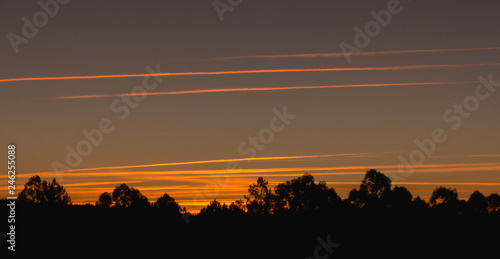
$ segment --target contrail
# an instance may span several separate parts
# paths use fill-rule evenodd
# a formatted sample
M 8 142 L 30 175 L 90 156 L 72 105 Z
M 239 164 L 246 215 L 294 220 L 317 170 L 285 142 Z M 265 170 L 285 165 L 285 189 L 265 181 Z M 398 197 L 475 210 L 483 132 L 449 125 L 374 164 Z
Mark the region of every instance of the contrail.
M 346 68 L 322 68 L 300 69 L 279 69 L 257 70 L 218 71 L 204 72 L 186 72 L 164 73 L 138 74 L 101 75 L 85 76 L 54 77 L 17 78 L 0 79 L 0 82 L 34 81 L 53 80 L 69 80 L 92 79 L 117 78 L 139 77 L 152 76 L 185 76 L 208 75 L 218 75 L 241 74 L 281 73 L 304 72 L 323 72 L 346 71 L 380 71 L 403 70 L 435 69 L 467 68 L 472 67 L 495 66 L 500 65 L 500 63 L 483 63 L 479 64 L 452 64 L 430 65 L 417 65 L 401 66 L 379 67 L 368 67 Z
M 350 175 L 365 174 L 365 170 L 369 168 L 376 168 L 380 170 L 384 170 L 384 173 L 389 176 L 398 172 L 399 165 L 374 165 L 352 166 L 316 167 L 269 168 L 233 169 L 209 169 L 154 171 L 109 171 L 107 170 L 155 167 L 177 165 L 195 164 L 218 163 L 224 161 L 241 161 L 245 159 L 228 159 L 224 160 L 216 160 L 153 164 L 140 165 L 114 166 L 91 168 L 73 169 L 66 177 L 75 177 L 79 179 L 87 177 L 111 177 L 136 176 L 137 179 L 142 180 L 146 178 L 150 180 L 165 176 L 171 177 L 176 176 L 184 177 L 188 175 L 191 180 L 197 177 L 204 177 L 212 175 L 229 175 L 232 177 L 246 177 L 258 174 L 275 174 L 275 176 L 283 176 L 283 173 L 298 172 L 315 172 L 314 175 Z M 420 173 L 432 173 L 467 172 L 490 171 L 500 170 L 500 163 L 458 163 L 454 164 L 431 164 L 415 165 L 415 172 Z M 293 156 L 291 157 L 265 157 L 256 160 L 269 160 L 280 159 L 284 160 L 291 159 L 304 158 L 304 156 Z M 38 172 L 36 174 L 42 177 L 51 177 L 55 172 Z M 335 155 L 320 155 L 319 157 L 348 156 L 353 156 L 353 154 L 339 154 Z M 17 178 L 29 178 L 33 174 L 27 173 L 25 174 L 19 174 Z M 305 156 L 308 157 L 317 157 L 319 156 Z M 322 173 L 318 171 L 327 171 Z M 251 160 L 249 158 L 244 160 Z
M 338 57 L 342 57 L 346 54 L 339 52 L 337 53 L 322 53 L 300 54 L 271 55 L 263 55 L 233 56 L 229 57 L 209 58 L 198 59 L 198 60 L 211 61 L 221 61 L 243 59 L 272 59 L 295 58 L 325 58 Z M 350 53 L 350 55 L 355 56 L 370 56 L 379 55 L 402 54 L 429 53 L 444 52 L 472 51 L 487 50 L 499 50 L 500 47 L 486 47 L 482 48 L 466 48 L 444 49 L 413 50 L 409 50 L 383 51 Z
M 92 168 L 88 168 L 74 169 L 70 170 L 70 172 L 84 171 L 107 170 L 115 169 L 136 168 L 156 167 L 161 166 L 185 165 L 196 164 L 220 163 L 224 162 L 245 161 L 250 161 L 273 160 L 283 160 L 294 159 L 311 158 L 328 157 L 345 156 L 363 154 L 367 153 L 347 153 L 345 154 L 339 154 L 317 155 L 295 156 L 266 157 L 246 158 L 227 159 L 207 160 L 199 161 L 177 162 L 167 163 L 149 164 L 137 165 L 117 166 L 113 166 Z M 58 172 L 67 172 L 65 171 L 54 171 L 52 172 L 40 172 L 39 174 L 51 173 Z
M 130 93 L 114 94 L 90 95 L 64 96 L 60 97 L 56 97 L 56 99 L 73 99 L 96 98 L 114 97 L 127 96 L 148 96 L 169 95 L 192 94 L 212 93 L 231 92 L 258 91 L 270 91 L 289 90 L 312 89 L 342 88 L 359 87 L 373 87 L 396 86 L 412 86 L 435 85 L 464 84 L 477 83 L 477 81 L 471 81 L 469 82 L 432 82 L 410 83 L 394 83 L 372 84 L 362 84 L 340 85 L 312 86 L 301 86 L 279 87 L 248 88 L 240 88 L 218 89 L 191 90 L 189 91 L 163 92 Z

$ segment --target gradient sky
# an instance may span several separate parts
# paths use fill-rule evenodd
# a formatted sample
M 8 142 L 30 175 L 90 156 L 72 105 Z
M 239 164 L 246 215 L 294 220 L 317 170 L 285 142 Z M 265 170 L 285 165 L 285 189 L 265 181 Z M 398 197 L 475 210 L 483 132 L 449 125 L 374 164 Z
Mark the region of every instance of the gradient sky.
M 58 10 L 27 44 L 21 44 L 16 55 L 7 36 L 11 32 L 22 36 L 23 16 L 31 19 L 41 8 L 36 1 L 0 1 L 0 54 L 0 101 L 1 113 L 0 142 L 5 148 L 5 164 L 8 144 L 17 144 L 18 192 L 30 176 L 37 174 L 47 180 L 56 176 L 67 189 L 74 203 L 95 202 L 100 194 L 124 182 L 138 189 L 152 201 L 166 192 L 193 212 L 215 198 L 226 203 L 242 197 L 259 176 L 264 176 L 273 185 L 309 172 L 319 181 L 325 181 L 345 199 L 350 189 L 358 187 L 365 171 L 373 167 L 388 175 L 398 174 L 399 155 L 407 158 L 412 150 L 419 149 L 413 141 L 429 138 L 434 128 L 442 128 L 448 138 L 420 165 L 415 166 L 415 172 L 396 183 L 405 186 L 415 195 L 428 198 L 434 188 L 441 185 L 457 188 L 460 198 L 467 198 L 476 188 L 486 195 L 500 191 L 500 91 L 493 92 L 455 131 L 452 123 L 443 120 L 443 113 L 475 92 L 479 75 L 500 82 L 500 21 L 498 14 L 500 4 L 495 1 L 400 1 L 401 13 L 391 15 L 391 20 L 348 64 L 339 45 L 344 42 L 354 45 L 355 27 L 363 29 L 367 23 L 375 20 L 370 11 L 386 10 L 388 1 L 282 1 L 244 0 L 230 12 L 225 12 L 221 21 L 211 1 L 82 1 L 72 0 Z M 72 172 L 56 174 L 52 166 L 54 161 L 64 164 L 68 146 L 74 149 L 85 137 L 81 131 L 97 128 L 102 118 L 109 118 L 115 127 Z M 250 156 L 237 151 L 240 143 L 269 125 L 274 109 L 281 110 L 285 107 L 295 118 L 255 155 L 263 160 L 243 161 Z M 159 65 L 162 82 L 122 120 L 111 108 L 112 103 L 142 83 L 146 68 Z M 226 171 L 226 165 L 235 159 L 242 171 Z M 7 196 L 6 171 L 0 184 L 2 198 Z M 102 75 L 113 75 L 117 77 L 95 78 Z

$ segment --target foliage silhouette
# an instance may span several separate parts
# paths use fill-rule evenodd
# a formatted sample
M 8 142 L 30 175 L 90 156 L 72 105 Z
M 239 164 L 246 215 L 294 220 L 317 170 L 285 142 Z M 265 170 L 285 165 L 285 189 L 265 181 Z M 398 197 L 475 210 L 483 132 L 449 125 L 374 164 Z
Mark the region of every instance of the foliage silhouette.
M 263 179 L 261 176 L 257 180 L 257 184 L 253 184 L 248 187 L 249 196 L 244 196 L 246 199 L 246 207 L 249 214 L 262 214 L 269 215 L 271 212 L 273 196 L 271 188 L 268 188 L 268 181 Z
M 177 202 L 174 201 L 176 200 L 166 193 L 165 193 L 160 197 L 158 198 L 154 206 L 156 206 L 162 209 L 171 213 L 180 213 L 181 209 Z
M 390 206 L 397 208 L 404 209 L 410 208 L 413 204 L 413 196 L 409 190 L 406 187 L 402 186 L 395 186 L 392 191 L 391 195 L 390 196 Z
M 433 191 L 430 200 L 430 204 L 434 206 L 439 205 L 454 205 L 458 204 L 458 194 L 456 190 L 457 189 L 446 188 L 442 186 L 440 186 Z
M 489 212 L 496 211 L 500 211 L 500 195 L 499 195 L 496 193 L 491 193 L 487 198 L 488 206 L 488 210 Z
M 220 216 L 225 215 L 241 215 L 245 213 L 245 211 L 241 208 L 242 202 L 241 200 L 231 203 L 229 206 L 225 204 L 222 204 L 214 199 L 207 207 L 201 209 L 199 214 L 202 215 L 216 215 Z
M 352 189 L 349 193 L 347 200 L 356 206 L 356 207 L 361 208 L 366 207 L 368 203 L 372 203 L 370 201 L 370 197 L 367 191 L 366 190 L 356 189 Z
M 112 193 L 112 198 L 115 203 L 115 206 L 120 207 L 147 207 L 150 205 L 148 201 L 147 197 L 141 194 L 140 191 L 123 183 L 115 188 Z
M 99 197 L 97 202 L 96 203 L 97 207 L 98 206 L 110 207 L 113 203 L 113 200 L 112 195 L 108 192 L 103 192 Z
M 358 190 L 354 189 L 351 190 L 348 197 L 348 201 L 354 204 L 358 207 L 370 207 L 383 205 L 384 207 L 390 203 L 391 191 L 391 180 L 382 173 L 374 169 L 369 169 L 371 170 L 367 170 Z M 398 192 L 397 195 L 403 195 Z
M 421 196 L 418 196 L 414 198 L 412 202 L 412 207 L 416 210 L 422 211 L 429 208 L 429 204 L 424 201 L 424 200 L 419 197 Z
M 328 188 L 325 182 L 320 182 L 316 184 L 312 175 L 308 174 L 304 174 L 304 175 L 290 181 L 278 184 L 275 189 L 276 211 L 283 210 L 288 210 L 294 212 L 304 212 L 313 213 L 325 209 L 330 206 L 333 206 L 340 202 L 340 198 L 333 188 Z
M 243 200 L 237 200 L 228 205 L 213 200 L 197 214 L 186 218 L 175 199 L 165 192 L 151 207 L 147 198 L 136 189 L 123 184 L 116 187 L 113 191 L 101 193 L 95 205 L 40 206 L 35 204 L 61 204 L 61 200 L 69 200 L 66 192 L 55 180 L 45 183 L 36 175 L 27 182 L 19 200 L 28 201 L 19 204 L 16 220 L 16 240 L 31 251 L 41 251 L 57 240 L 57 251 L 73 253 L 82 247 L 93 247 L 106 250 L 111 254 L 118 252 L 130 253 L 133 249 L 142 253 L 172 250 L 189 251 L 189 257 L 200 258 L 219 253 L 214 247 L 225 245 L 225 253 L 230 256 L 243 254 L 247 257 L 288 258 L 305 258 L 314 254 L 314 249 L 323 243 L 316 240 L 328 240 L 342 244 L 330 258 L 351 258 L 387 256 L 387 251 L 399 256 L 409 251 L 413 254 L 422 256 L 435 255 L 450 256 L 459 255 L 468 249 L 475 254 L 489 249 L 498 243 L 498 238 L 487 234 L 500 232 L 500 197 L 495 193 L 486 197 L 478 191 L 473 192 L 467 201 L 459 201 L 456 190 L 438 186 L 432 193 L 430 205 L 418 196 L 414 197 L 408 189 L 402 186 L 394 186 L 391 190 L 391 181 L 377 170 L 368 170 L 359 188 L 351 190 L 348 198 L 342 201 L 333 188 L 327 187 L 325 182 L 316 182 L 313 176 L 308 174 L 283 182 L 272 188 L 267 180 L 261 177 L 248 187 L 248 193 Z M 420 245 L 423 237 L 431 244 L 441 244 L 437 247 Z M 7 200 L 0 200 L 1 207 L 6 208 Z
M 470 196 L 467 202 L 473 210 L 480 213 L 484 213 L 487 211 L 488 207 L 488 203 L 486 198 L 482 193 L 477 190 L 470 195 Z
M 371 170 L 366 171 L 365 175 L 360 185 L 360 190 L 367 190 L 368 195 L 372 196 L 376 198 L 381 198 L 383 194 L 390 190 L 391 186 L 391 180 L 382 173 L 374 169 L 369 169 Z
M 25 185 L 23 190 L 18 196 L 20 202 L 34 203 L 38 204 L 51 205 L 66 205 L 71 204 L 71 198 L 67 193 L 65 188 L 57 182 L 54 177 L 50 183 L 45 180 L 41 181 L 43 180 L 37 175 L 31 177 Z

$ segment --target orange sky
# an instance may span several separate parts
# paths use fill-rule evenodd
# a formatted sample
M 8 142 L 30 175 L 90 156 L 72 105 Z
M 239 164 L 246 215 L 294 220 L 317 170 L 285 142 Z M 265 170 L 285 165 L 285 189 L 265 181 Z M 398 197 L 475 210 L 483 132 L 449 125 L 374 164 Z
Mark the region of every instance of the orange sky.
M 60 181 L 67 189 L 75 203 L 93 203 L 102 192 L 106 191 L 111 192 L 115 186 L 124 183 L 137 188 L 152 201 L 166 192 L 178 200 L 181 205 L 187 207 L 190 211 L 195 212 L 214 198 L 229 203 L 237 199 L 242 199 L 247 193 L 248 185 L 255 182 L 257 178 L 261 176 L 268 180 L 271 186 L 275 186 L 279 183 L 309 173 L 315 176 L 316 181 L 326 181 L 328 186 L 336 189 L 343 198 L 347 197 L 347 192 L 353 188 L 358 188 L 365 171 L 371 168 L 376 168 L 390 177 L 394 173 L 398 173 L 398 165 L 380 165 L 372 164 L 349 166 L 312 167 L 307 165 L 314 161 L 308 161 L 317 158 L 332 159 L 329 163 L 338 165 L 338 161 L 331 158 L 347 157 L 354 164 L 362 164 L 365 159 L 359 155 L 384 157 L 392 154 L 384 153 L 374 154 L 339 154 L 281 157 L 260 157 L 251 162 L 247 159 L 238 158 L 234 159 L 226 159 L 138 165 L 124 165 L 94 168 L 82 168 L 69 172 L 42 172 L 36 173 L 44 179 L 59 177 Z M 500 162 L 480 162 L 481 158 L 476 158 L 476 162 L 449 164 L 432 164 L 416 165 L 414 175 L 408 178 L 409 181 L 393 182 L 393 185 L 405 186 L 415 195 L 419 195 L 423 198 L 428 198 L 432 190 L 441 185 L 458 189 L 461 198 L 467 198 L 473 190 L 479 190 L 485 194 L 500 192 L 500 177 L 497 173 L 500 169 Z M 226 163 L 233 161 L 242 161 L 250 167 L 237 170 L 215 169 L 202 169 L 207 164 L 215 164 L 215 168 L 224 168 Z M 460 180 L 451 182 L 447 176 L 451 174 L 484 174 L 476 178 L 481 181 Z M 19 182 L 24 182 L 33 174 L 20 174 L 16 176 Z M 281 165 L 285 159 L 294 165 L 293 167 L 275 167 L 271 165 Z M 172 185 L 171 182 L 183 182 L 186 184 Z M 258 161 L 267 162 L 262 167 Z

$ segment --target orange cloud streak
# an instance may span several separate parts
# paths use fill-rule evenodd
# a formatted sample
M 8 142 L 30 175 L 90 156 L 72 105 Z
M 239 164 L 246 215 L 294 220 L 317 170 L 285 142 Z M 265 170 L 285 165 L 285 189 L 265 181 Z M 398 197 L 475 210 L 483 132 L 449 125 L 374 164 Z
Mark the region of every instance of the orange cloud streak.
M 468 155 L 465 157 L 500 157 L 500 154 L 484 154 L 482 155 Z
M 328 157 L 345 156 L 362 154 L 366 153 L 347 153 L 343 154 L 339 154 L 317 155 L 295 156 L 269 157 L 245 158 L 229 159 L 207 160 L 200 161 L 178 162 L 167 163 L 149 164 L 138 165 L 116 166 L 89 168 L 73 169 L 69 172 L 87 171 L 106 170 L 118 169 L 135 168 L 157 167 L 160 166 L 186 165 L 195 164 L 222 163 L 220 162 L 251 161 L 274 160 L 287 160 L 291 159 L 312 158 Z M 60 172 L 67 172 L 65 171 L 54 171 L 50 172 L 42 172 L 38 174 L 48 174 Z
M 83 186 L 87 186 L 104 185 L 114 184 L 131 183 L 139 183 L 144 181 L 109 181 L 107 182 L 88 182 L 76 183 L 64 184 L 65 187 Z
M 133 93 L 114 94 L 94 95 L 86 95 L 68 96 L 58 97 L 55 99 L 71 99 L 94 98 L 114 97 L 127 96 L 147 96 L 168 95 L 191 94 L 213 93 L 228 92 L 256 91 L 269 91 L 288 90 L 311 89 L 343 88 L 360 87 L 374 87 L 397 86 L 410 86 L 433 85 L 465 84 L 474 83 L 478 83 L 475 81 L 468 82 L 432 82 L 410 83 L 394 83 L 372 84 L 363 84 L 341 85 L 313 86 L 302 86 L 280 87 L 249 88 L 241 88 L 219 89 L 189 90 L 191 91 L 162 92 Z
M 452 64 L 430 65 L 417 65 L 401 66 L 379 67 L 369 67 L 347 68 L 322 68 L 300 69 L 279 69 L 257 70 L 220 71 L 204 72 L 188 72 L 166 73 L 138 74 L 128 74 L 106 75 L 82 76 L 52 77 L 19 78 L 0 79 L 0 82 L 33 81 L 52 80 L 69 80 L 92 79 L 117 78 L 139 77 L 152 76 L 182 76 L 205 75 L 217 75 L 240 74 L 274 73 L 308 72 L 322 72 L 345 71 L 380 71 L 403 70 L 435 69 L 465 68 L 472 67 L 495 66 L 500 65 L 500 63 L 482 63 L 480 64 Z
M 451 185 L 473 185 L 494 186 L 500 186 L 500 183 L 494 183 L 474 182 L 392 182 L 392 185 L 437 185 L 435 186 L 444 185 L 442 186 Z M 326 182 L 327 184 L 336 185 L 358 185 L 361 183 L 359 182 Z
M 339 57 L 343 57 L 345 53 L 339 52 L 337 53 L 325 53 L 303 54 L 297 54 L 275 55 L 264 55 L 242 56 L 223 57 L 217 58 L 208 58 L 200 59 L 198 60 L 215 61 L 221 61 L 243 59 L 269 59 L 292 58 L 322 58 Z M 353 56 L 372 56 L 377 55 L 400 54 L 430 53 L 443 52 L 471 51 L 486 50 L 496 50 L 500 49 L 500 47 L 485 47 L 483 48 L 467 48 L 445 49 L 416 50 L 385 51 L 350 53 Z
M 285 174 L 272 175 L 268 173 L 305 172 L 310 171 L 337 171 L 344 170 L 344 172 L 336 172 L 315 173 L 315 175 L 347 175 L 364 174 L 366 169 L 375 168 L 382 171 L 390 177 L 392 173 L 397 173 L 398 165 L 376 165 L 354 166 L 320 167 L 271 168 L 237 169 L 190 170 L 160 171 L 137 171 L 115 172 L 75 172 L 78 171 L 94 171 L 114 169 L 145 167 L 185 164 L 213 163 L 220 162 L 233 161 L 252 160 L 248 158 L 246 159 L 237 159 L 215 160 L 157 164 L 107 167 L 75 169 L 72 173 L 66 175 L 66 177 L 87 177 L 110 176 L 133 176 L 137 178 L 165 180 L 169 180 L 198 181 L 192 178 L 201 177 L 210 177 L 213 175 L 230 175 L 230 177 L 247 177 L 259 173 L 267 173 L 265 176 L 285 176 Z M 467 163 L 463 164 L 444 164 L 414 165 L 415 173 L 433 172 L 488 171 L 500 170 L 500 163 Z M 287 159 L 303 158 L 312 156 L 295 156 L 293 157 L 272 157 L 254 158 L 258 160 Z M 53 176 L 56 172 L 35 173 L 42 177 Z M 29 178 L 33 174 L 18 174 L 17 178 Z M 291 174 L 286 176 L 300 176 L 302 174 Z M 356 172 L 345 172 L 350 170 L 360 170 Z M 336 156 L 334 155 L 321 155 L 324 156 Z M 336 154 L 339 155 L 348 155 L 346 154 Z M 184 176 L 192 175 L 188 177 Z

